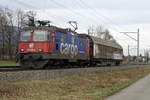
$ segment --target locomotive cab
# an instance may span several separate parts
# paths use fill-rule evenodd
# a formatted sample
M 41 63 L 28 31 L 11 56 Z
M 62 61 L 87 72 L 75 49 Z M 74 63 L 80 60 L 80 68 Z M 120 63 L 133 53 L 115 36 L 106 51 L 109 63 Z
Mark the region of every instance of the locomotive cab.
M 21 33 L 19 44 L 18 51 L 18 55 L 19 63 L 20 63 L 22 67 L 27 68 L 43 68 L 43 67 L 48 61 L 47 62 L 48 54 L 49 54 L 53 53 L 54 47 L 54 42 L 56 34 L 56 32 L 52 30 L 40 29 L 25 29 L 27 30 L 23 30 Z
M 30 53 L 28 52 L 37 53 L 43 52 L 48 53 L 52 53 L 53 49 L 53 45 L 55 37 L 55 31 L 43 30 L 32 30 L 28 31 L 28 30 L 26 31 L 22 31 L 21 34 L 19 45 L 19 47 L 18 52 L 21 53 L 19 52 L 24 53 Z

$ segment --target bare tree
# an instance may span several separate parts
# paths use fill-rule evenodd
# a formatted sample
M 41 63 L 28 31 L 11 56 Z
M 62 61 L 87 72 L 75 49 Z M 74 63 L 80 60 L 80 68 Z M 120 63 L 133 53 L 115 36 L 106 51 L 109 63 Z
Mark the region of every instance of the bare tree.
M 103 40 L 104 39 L 105 40 L 109 40 L 110 38 L 110 33 L 108 29 L 105 29 L 104 36 Z
M 88 30 L 88 35 L 93 36 L 95 36 L 94 27 L 95 26 L 90 26 Z
M 0 12 L 0 31 L 1 31 L 0 33 L 2 37 L 1 39 L 2 41 L 1 40 L 2 45 L 1 50 L 1 58 L 4 59 L 6 58 L 7 60 L 9 56 L 9 59 L 12 59 L 12 43 L 13 29 L 13 20 L 12 11 L 7 8 L 4 9 L 1 9 Z
M 4 60 L 5 59 L 13 59 L 13 57 L 15 53 L 15 51 L 17 51 L 18 44 L 19 38 L 21 34 L 21 31 L 20 30 L 27 26 L 34 26 L 34 19 L 36 15 L 36 13 L 32 11 L 25 12 L 21 10 L 16 10 L 18 11 L 14 12 L 7 8 L 3 8 L 1 9 L 0 10 L 0 59 Z
M 100 26 L 97 26 L 95 30 L 96 30 L 95 33 L 96 31 L 96 36 L 101 37 L 102 37 L 102 36 L 104 33 L 104 27 L 102 25 L 98 25 Z
M 1 49 L 0 47 L 1 51 L 0 49 L 1 53 L 0 51 L 1 54 L 0 55 L 2 59 L 4 59 L 4 55 L 5 51 L 4 53 L 5 49 L 4 51 L 5 45 L 5 33 L 4 29 L 5 31 L 4 26 L 6 24 L 6 20 L 4 16 L 4 12 L 1 8 L 0 13 L 0 30 L 1 44 Z
M 15 20 L 16 18 L 16 23 L 18 28 L 18 32 L 16 33 L 18 33 L 18 37 L 17 40 L 19 40 L 20 34 L 20 30 L 27 26 L 32 26 L 36 25 L 34 24 L 36 13 L 37 12 L 31 11 L 25 12 L 19 9 L 16 11 L 16 16 Z
M 100 25 L 95 28 L 93 26 L 89 27 L 88 32 L 89 35 L 99 37 L 101 39 L 108 41 L 115 41 L 113 37 L 110 33 L 110 31 L 106 28 L 103 27 L 105 26 Z
M 13 15 L 11 11 L 9 10 L 7 10 L 6 15 L 5 15 L 7 19 L 7 24 L 6 31 L 6 35 L 7 45 L 8 51 L 9 59 L 12 59 L 12 55 L 13 57 L 12 52 L 12 46 L 13 48 L 12 43 L 12 39 L 14 31 L 13 17 Z
M 25 12 L 21 10 L 18 9 L 15 13 L 16 17 L 15 15 L 16 22 L 15 22 L 18 29 L 17 32 L 17 40 L 16 41 L 18 42 L 21 32 L 19 31 L 24 28 L 22 27 L 25 27 L 27 23 L 26 24 L 27 17 Z
M 28 22 L 27 25 L 30 26 L 35 26 L 35 20 L 36 12 L 32 11 L 28 11 L 26 14 L 28 18 Z

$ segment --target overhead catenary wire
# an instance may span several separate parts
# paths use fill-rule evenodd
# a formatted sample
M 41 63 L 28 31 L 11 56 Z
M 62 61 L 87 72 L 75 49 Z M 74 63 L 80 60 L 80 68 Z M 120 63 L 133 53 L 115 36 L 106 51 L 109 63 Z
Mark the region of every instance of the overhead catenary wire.
M 28 7 L 32 9 L 37 9 L 35 7 L 29 4 L 23 2 L 19 0 L 12 0 L 15 2 L 24 6 L 24 7 Z
M 83 0 L 77 0 L 80 1 L 79 5 L 81 6 L 83 5 L 84 7 L 86 7 L 86 8 L 90 8 L 92 14 L 92 16 L 94 13 L 95 17 L 96 17 L 101 20 L 105 23 L 105 21 L 104 20 L 102 20 L 102 18 L 98 14 L 100 14 L 99 12 L 98 12 L 90 6 L 86 4 Z M 108 25 L 109 27 L 107 27 L 119 33 L 119 30 L 116 28 L 111 26 L 111 25 Z M 123 43 L 124 45 L 128 45 L 128 43 L 126 41 L 123 41 Z M 120 39 L 120 37 L 118 37 L 118 39 Z M 115 38 L 117 38 L 116 36 Z M 109 19 L 107 18 L 107 19 Z M 96 13 L 95 12 L 96 12 Z M 102 14 L 101 14 L 102 15 Z
M 52 2 L 60 7 L 62 7 L 68 11 L 70 11 L 70 13 L 72 13 L 74 15 L 83 17 L 83 18 L 95 23 L 96 23 L 98 22 L 94 19 L 90 17 L 86 18 L 88 17 L 86 16 L 85 15 L 75 11 L 76 10 L 73 10 L 61 4 L 61 3 L 54 0 L 51 0 L 51 2 Z
M 109 25 L 109 27 L 119 33 L 121 32 L 116 28 L 117 27 L 121 27 L 119 26 L 115 23 L 112 21 L 111 20 L 111 19 L 104 15 L 99 12 L 96 11 L 98 10 L 92 9 L 95 7 L 92 7 L 86 3 L 82 0 L 79 0 L 81 4 L 82 4 L 86 7 L 91 9 L 96 16 L 100 19 L 103 19 L 97 14 L 100 14 L 104 19 L 108 19 L 105 21 L 107 21 L 112 24 L 116 26 L 116 27 L 113 27 Z M 124 34 L 127 36 L 129 35 Z M 104 20 L 103 22 L 105 22 Z M 96 12 L 96 13 L 95 14 L 95 12 Z
M 83 5 L 87 8 L 91 8 L 90 9 L 95 16 L 99 19 L 103 21 L 105 24 L 106 22 L 106 21 L 110 23 L 111 21 L 111 24 L 115 25 L 111 20 L 99 12 L 96 11 L 98 10 L 92 9 L 95 7 L 92 7 L 86 3 L 82 0 L 77 0 L 80 1 L 80 6 L 82 4 Z M 110 29 L 112 29 L 117 32 L 121 32 L 115 27 L 112 27 L 112 25 L 108 25 Z M 98 15 L 100 14 L 103 18 L 103 19 Z M 105 22 L 104 19 L 107 19 Z M 96 13 L 95 14 L 95 12 L 96 12 Z
M 95 8 L 90 6 L 91 6 L 84 2 L 84 0 L 79 0 L 80 3 L 83 4 L 85 7 L 90 8 L 91 11 L 94 11 L 92 13 L 95 14 L 100 19 L 104 22 L 106 23 L 107 20 L 107 22 L 117 26 L 117 27 L 121 27 L 112 21 L 110 18 L 108 18 L 108 17 L 102 14 L 100 12 L 97 12 L 97 10 L 94 9 Z M 117 30 L 116 28 L 115 30 Z M 106 20 L 105 19 L 106 19 Z M 105 20 L 105 21 L 104 20 Z
M 70 9 L 66 7 L 60 3 L 56 2 L 55 0 L 51 0 L 52 3 L 53 1 L 53 4 L 57 5 L 64 8 L 65 9 L 67 10 L 65 11 L 70 11 L 73 15 L 85 17 L 83 18 L 89 20 L 90 19 L 91 22 L 96 22 L 94 23 L 98 22 L 94 19 L 88 18 L 85 18 L 88 16 L 83 15 L 78 12 L 74 12 L 76 11 Z M 19 0 L 16 1 L 18 2 L 15 1 L 17 0 L 13 0 L 13 1 L 20 4 L 26 7 L 27 7 L 35 9 L 39 9 L 38 8 L 31 5 L 27 3 L 23 2 Z M 65 19 L 70 19 L 70 20 L 73 19 L 67 16 L 64 16 L 68 18 L 62 18 Z M 55 14 L 54 16 L 56 16 Z M 62 17 L 61 15 L 60 17 Z M 85 21 L 84 19 L 83 21 Z M 67 20 L 67 21 L 68 21 L 68 20 Z
M 79 12 L 75 12 L 75 11 L 68 8 L 60 3 L 56 2 L 55 0 L 51 0 L 53 3 L 64 8 L 68 10 L 74 14 L 75 13 L 77 15 L 83 16 L 84 18 L 84 15 L 80 14 Z M 33 8 L 34 9 L 38 9 L 38 8 L 31 5 L 32 4 L 25 3 L 19 0 L 12 0 L 26 7 Z M 65 19 L 72 19 L 70 18 L 67 16 L 65 17 L 67 17 L 69 18 L 63 18 L 63 19 L 67 20 Z M 53 15 L 53 17 L 57 17 L 57 15 Z M 95 22 L 98 22 L 94 20 L 90 18 L 92 20 Z M 61 18 L 62 20 L 62 17 L 60 17 Z M 58 17 L 59 17 L 59 16 L 58 15 Z M 85 18 L 86 18 L 87 17 L 85 17 Z M 104 21 L 103 20 L 103 22 L 104 22 Z
M 86 18 L 88 16 L 84 17 L 85 15 L 83 15 L 80 13 L 66 7 L 66 6 L 62 5 L 61 3 L 56 2 L 55 0 L 51 0 L 53 3 L 56 4 L 57 6 L 63 7 L 65 9 L 71 12 L 71 13 L 78 16 Z M 37 9 L 37 7 L 35 7 L 30 4 L 27 3 L 25 3 L 19 0 L 14 0 L 14 1 L 19 1 L 18 3 L 20 3 L 22 5 L 26 7 L 33 8 L 33 9 Z M 62 18 L 62 16 L 60 16 L 61 19 L 63 19 L 63 20 L 72 19 L 67 16 L 68 18 Z M 97 22 L 96 19 L 92 19 L 90 18 L 90 22 L 92 20 L 92 22 Z M 119 32 L 118 29 L 115 28 L 113 28 L 115 31 Z M 102 19 L 98 17 L 98 15 L 97 14 L 94 14 L 95 16 L 98 17 L 99 19 Z M 53 16 L 53 18 L 55 17 L 56 19 L 57 15 L 52 15 Z M 89 18 L 88 19 L 89 20 Z M 47 14 L 47 13 L 46 13 Z M 90 13 L 91 14 L 91 13 Z M 93 15 L 93 14 L 92 14 Z M 51 16 L 50 17 L 51 17 Z M 58 16 L 59 17 L 59 16 Z M 58 18 L 57 18 L 58 19 Z M 103 21 L 104 22 L 104 21 Z
M 12 0 L 15 2 L 22 5 L 23 6 L 27 8 L 34 9 L 40 9 L 30 4 L 23 2 L 19 0 Z M 51 13 L 52 17 L 46 13 L 45 13 L 46 15 L 54 19 L 60 20 L 61 21 L 66 20 L 68 19 L 61 16 L 56 15 Z M 45 12 L 45 10 L 44 9 L 41 11 Z M 60 26 L 60 23 L 56 23 L 59 24 Z M 53 24 L 53 21 L 52 22 Z

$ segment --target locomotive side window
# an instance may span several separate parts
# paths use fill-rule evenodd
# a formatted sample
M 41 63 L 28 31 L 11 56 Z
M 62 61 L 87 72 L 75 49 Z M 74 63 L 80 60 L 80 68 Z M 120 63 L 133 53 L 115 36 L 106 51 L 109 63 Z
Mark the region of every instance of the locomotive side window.
M 51 32 L 49 31 L 48 30 L 46 35 L 47 37 L 47 41 L 50 41 L 50 36 Z
M 30 31 L 23 31 L 25 32 L 21 32 L 21 35 L 20 40 L 23 41 L 29 41 L 30 39 L 30 35 L 31 37 Z
M 54 42 L 55 38 L 55 32 L 53 32 L 51 33 L 52 37 L 52 41 Z

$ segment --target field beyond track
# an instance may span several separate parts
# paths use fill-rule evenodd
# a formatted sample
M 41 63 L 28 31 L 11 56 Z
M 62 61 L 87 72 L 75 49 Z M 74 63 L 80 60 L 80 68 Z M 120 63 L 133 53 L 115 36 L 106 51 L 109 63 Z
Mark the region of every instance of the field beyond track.
M 19 66 L 19 64 L 14 61 L 0 61 L 0 66 Z
M 128 86 L 139 79 L 150 73 L 150 67 L 140 67 L 138 68 L 132 68 L 120 70 L 118 70 L 110 72 L 102 72 L 91 74 L 77 75 L 64 77 L 60 78 L 45 80 L 21 81 L 22 82 L 4 82 L 0 83 L 0 100 L 101 100 L 105 97 L 117 92 L 118 91 Z

